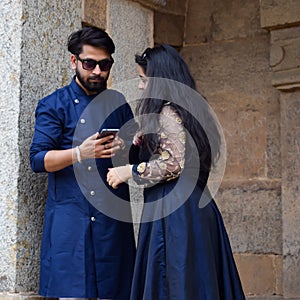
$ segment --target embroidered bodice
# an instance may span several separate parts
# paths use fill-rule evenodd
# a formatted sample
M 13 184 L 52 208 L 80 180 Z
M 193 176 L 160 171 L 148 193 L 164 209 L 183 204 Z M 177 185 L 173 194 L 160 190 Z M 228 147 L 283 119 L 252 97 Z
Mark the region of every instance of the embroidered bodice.
M 182 121 L 177 112 L 169 105 L 165 105 L 162 109 L 160 116 L 158 133 L 159 143 L 156 153 L 155 151 L 156 156 L 154 159 L 150 159 L 149 162 L 143 162 L 139 164 L 134 168 L 135 174 L 134 178 L 137 182 L 142 181 L 144 184 L 146 179 L 151 184 L 161 181 L 166 181 L 171 180 L 179 176 L 184 166 L 185 158 L 185 144 L 186 136 L 184 126 L 182 125 Z

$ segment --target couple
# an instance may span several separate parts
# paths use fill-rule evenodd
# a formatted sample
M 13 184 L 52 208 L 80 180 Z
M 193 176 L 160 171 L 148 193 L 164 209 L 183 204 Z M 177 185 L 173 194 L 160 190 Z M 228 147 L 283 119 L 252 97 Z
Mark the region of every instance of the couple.
M 41 254 L 40 285 L 40 294 L 45 297 L 70 298 L 90 298 L 124 300 L 161 300 L 165 299 L 192 300 L 245 299 L 221 216 L 206 187 L 209 172 L 218 155 L 218 139 L 217 128 L 207 114 L 201 97 L 196 92 L 189 97 L 190 90 L 195 91 L 195 84 L 185 63 L 174 48 L 166 45 L 146 49 L 141 56 L 136 55 L 137 70 L 140 77 L 139 87 L 144 93 L 136 108 L 139 118 L 139 129 L 129 127 L 112 140 L 112 136 L 101 137 L 98 132 L 103 128 L 122 128 L 133 119 L 132 111 L 121 94 L 106 89 L 106 83 L 113 63 L 114 43 L 105 31 L 92 27 L 86 27 L 70 35 L 68 42 L 72 67 L 76 74 L 70 84 L 39 101 L 36 111 L 35 129 L 30 151 L 31 168 L 36 172 L 48 172 L 48 195 L 45 212 Z M 136 251 L 132 223 L 118 220 L 104 214 L 90 203 L 108 203 L 113 195 L 129 201 L 129 194 L 127 182 L 130 178 L 144 186 L 144 207 Z M 112 159 L 130 151 L 130 164 L 120 162 L 119 166 L 113 168 Z M 90 109 L 86 114 L 86 108 L 98 99 L 96 109 Z M 203 194 L 208 201 L 203 207 L 198 207 Z M 168 82 L 162 88 L 162 78 Z M 100 180 L 105 184 L 99 190 Z M 96 121 L 93 112 L 100 120 Z M 181 86 L 188 87 L 188 92 Z

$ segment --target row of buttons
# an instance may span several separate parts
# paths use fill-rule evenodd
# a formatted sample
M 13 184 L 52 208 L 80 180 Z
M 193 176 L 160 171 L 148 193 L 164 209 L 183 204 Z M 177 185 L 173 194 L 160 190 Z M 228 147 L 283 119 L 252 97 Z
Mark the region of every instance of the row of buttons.
M 86 122 L 86 120 L 82 118 L 80 121 L 81 124 L 85 124 Z M 80 102 L 79 99 L 75 99 L 74 102 L 77 104 Z
M 81 124 L 85 124 L 86 122 L 86 120 L 82 118 L 80 121 Z M 90 191 L 90 195 L 93 196 L 95 195 L 95 191 Z M 75 99 L 74 101 L 77 105 L 80 101 L 78 99 Z M 96 219 L 95 218 L 95 217 L 91 216 L 93 217 L 90 218 L 93 223 Z M 88 171 L 91 171 L 92 169 L 92 167 L 90 166 L 87 167 Z

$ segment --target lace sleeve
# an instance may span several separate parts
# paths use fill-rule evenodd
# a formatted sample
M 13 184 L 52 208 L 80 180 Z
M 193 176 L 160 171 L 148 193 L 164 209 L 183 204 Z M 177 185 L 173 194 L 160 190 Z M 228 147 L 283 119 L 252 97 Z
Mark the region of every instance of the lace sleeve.
M 181 119 L 171 106 L 168 105 L 164 106 L 160 115 L 160 126 L 158 134 L 159 136 L 159 145 L 157 151 L 157 157 L 148 162 L 144 162 L 133 166 L 133 179 L 139 184 L 158 183 L 156 182 L 171 180 L 179 176 L 184 166 L 185 148 L 185 131 Z

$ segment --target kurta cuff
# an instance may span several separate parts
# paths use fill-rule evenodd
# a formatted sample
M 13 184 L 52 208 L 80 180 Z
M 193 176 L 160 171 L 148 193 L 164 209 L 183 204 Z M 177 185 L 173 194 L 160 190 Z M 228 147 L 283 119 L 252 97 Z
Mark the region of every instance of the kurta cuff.
M 44 164 L 44 158 L 48 150 L 44 150 L 44 151 L 39 152 L 35 155 L 31 161 L 31 167 L 34 172 L 46 172 Z

